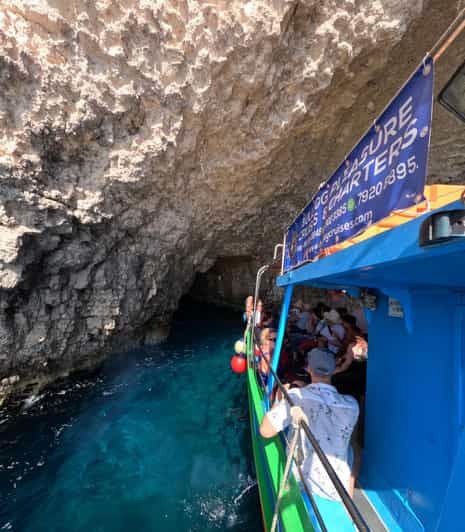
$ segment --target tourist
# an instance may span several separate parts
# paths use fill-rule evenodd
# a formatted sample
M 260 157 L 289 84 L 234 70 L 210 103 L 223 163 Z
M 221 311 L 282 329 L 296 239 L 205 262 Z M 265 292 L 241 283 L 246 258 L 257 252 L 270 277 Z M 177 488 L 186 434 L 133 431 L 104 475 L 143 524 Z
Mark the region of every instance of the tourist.
M 342 316 L 343 312 L 339 311 L 344 307 L 346 311 L 355 317 L 357 327 L 365 334 L 368 330 L 368 324 L 366 318 L 364 309 L 360 299 L 351 297 L 344 291 L 336 290 L 328 290 L 328 297 L 330 304 L 338 310 Z
M 335 354 L 337 353 L 343 344 L 343 342 L 345 335 L 345 330 L 341 323 L 341 319 L 339 313 L 334 309 L 329 310 L 331 311 L 323 313 L 324 320 L 324 324 L 319 334 L 327 340 L 328 349 Z
M 318 327 L 320 323 L 322 318 L 319 316 L 316 307 L 311 310 L 307 325 L 307 330 L 308 334 L 312 336 L 316 336 L 318 333 Z
M 263 313 L 261 322 L 261 326 L 264 328 L 274 328 L 273 325 L 273 316 L 271 312 L 265 310 Z
M 293 323 L 291 322 L 288 329 L 290 337 L 292 351 L 295 351 L 302 348 L 300 347 L 303 343 L 307 346 L 308 342 L 312 343 L 314 339 L 312 333 L 309 331 L 313 330 L 313 316 L 310 305 L 304 304 L 297 320 Z
M 263 313 L 263 304 L 262 300 L 258 299 L 255 314 L 255 326 L 261 328 L 262 325 L 261 325 Z
M 260 340 L 260 352 L 259 369 L 260 375 L 265 385 L 267 383 L 269 372 L 269 365 L 271 362 L 274 350 L 276 339 L 276 331 L 270 328 L 266 328 L 261 331 Z M 269 362 L 267 364 L 264 359 Z
M 280 308 L 276 306 L 273 306 L 271 311 L 272 315 L 272 321 L 271 328 L 277 329 L 279 328 L 280 318 Z
M 307 370 L 311 377 L 312 383 L 302 388 L 290 389 L 288 393 L 294 404 L 301 407 L 309 422 L 309 427 L 345 488 L 353 495 L 354 481 L 349 463 L 351 456 L 350 440 L 359 415 L 359 406 L 353 397 L 339 394 L 335 387 L 331 385 L 331 377 L 335 370 L 335 357 L 331 351 L 315 348 L 308 355 Z M 305 437 L 303 448 L 302 472 L 312 491 L 314 496 L 332 500 L 340 500 L 338 494 L 311 445 Z M 264 417 L 260 427 L 261 436 L 271 438 L 291 424 L 290 404 L 284 399 L 280 399 Z M 295 472 L 296 479 L 300 478 Z
M 300 315 L 300 314 L 303 310 L 303 301 L 300 299 L 293 304 L 290 310 L 290 314 L 297 318 L 297 320 Z
M 311 316 L 311 308 L 309 304 L 303 304 L 303 310 L 300 312 L 299 317 L 295 324 L 296 332 L 303 334 L 308 335 Z
M 352 442 L 354 453 L 354 460 L 352 482 L 354 483 L 361 466 L 363 434 L 364 430 L 364 421 L 367 369 L 368 347 L 367 340 L 362 336 L 356 335 L 348 345 L 345 352 L 337 360 L 337 366 L 332 378 L 332 382 L 339 393 L 350 395 L 358 401 L 360 412 L 359 420 L 357 424 Z
M 325 313 L 330 311 L 330 309 L 327 305 L 320 301 L 314 308 L 312 313 L 315 317 L 314 319 L 315 323 L 315 327 L 314 334 L 319 334 L 325 325 L 324 316 Z
M 368 357 L 368 343 L 364 337 L 357 335 L 353 339 L 348 345 L 344 353 L 337 359 L 337 365 L 333 379 L 333 383 L 340 393 L 351 395 L 360 401 L 365 394 L 366 388 L 367 359 Z
M 315 337 L 319 335 L 326 324 L 323 318 L 323 313 L 330 311 L 330 308 L 320 301 L 311 311 L 309 321 L 308 319 L 307 331 L 311 336 Z
M 291 332 L 300 332 L 296 330 L 295 329 L 296 323 L 297 323 L 303 310 L 303 304 L 302 300 L 299 299 L 292 305 L 289 311 L 288 316 L 288 323 L 290 327 Z
M 356 318 L 349 314 L 345 314 L 341 316 L 341 324 L 345 332 L 344 339 L 340 348 L 337 354 L 337 358 L 344 355 L 349 345 L 350 344 L 355 341 L 356 337 L 362 334 L 360 330 L 356 324 Z
M 243 322 L 248 323 L 252 315 L 253 311 L 253 296 L 249 295 L 245 300 L 245 311 L 243 315 Z

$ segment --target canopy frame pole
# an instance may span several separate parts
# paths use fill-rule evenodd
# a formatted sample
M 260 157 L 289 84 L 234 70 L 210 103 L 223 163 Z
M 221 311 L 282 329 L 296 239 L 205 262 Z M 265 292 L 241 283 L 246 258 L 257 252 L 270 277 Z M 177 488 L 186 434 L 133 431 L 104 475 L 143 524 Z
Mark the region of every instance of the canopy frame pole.
M 270 395 L 273 389 L 274 381 L 274 373 L 276 373 L 279 362 L 281 350 L 285 333 L 288 314 L 292 297 L 294 284 L 289 284 L 286 288 L 282 307 L 281 311 L 279 324 L 275 346 L 271 362 L 272 371 L 269 376 L 268 387 L 268 395 Z
M 435 44 L 429 53 L 432 57 L 434 63 L 436 63 L 447 49 L 456 39 L 465 28 L 465 8 L 463 8 L 454 20 L 448 27 Z M 463 19 L 461 23 L 460 22 L 461 19 Z M 437 51 L 434 50 L 437 48 Z
M 252 318 L 252 324 L 253 330 L 254 330 L 257 324 L 256 319 L 256 313 L 258 300 L 259 296 L 261 281 L 261 279 L 264 273 L 269 269 L 270 269 L 270 264 L 266 264 L 260 268 L 257 273 L 254 297 L 253 313 Z

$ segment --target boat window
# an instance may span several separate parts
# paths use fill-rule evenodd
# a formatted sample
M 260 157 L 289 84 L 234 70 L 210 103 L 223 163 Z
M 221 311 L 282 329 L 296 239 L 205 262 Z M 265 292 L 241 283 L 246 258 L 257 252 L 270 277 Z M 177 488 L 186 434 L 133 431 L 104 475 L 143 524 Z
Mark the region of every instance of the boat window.
M 461 209 L 442 211 L 429 216 L 422 224 L 420 229 L 419 238 L 420 246 L 426 246 L 448 241 L 454 238 L 463 238 L 465 235 L 465 210 Z

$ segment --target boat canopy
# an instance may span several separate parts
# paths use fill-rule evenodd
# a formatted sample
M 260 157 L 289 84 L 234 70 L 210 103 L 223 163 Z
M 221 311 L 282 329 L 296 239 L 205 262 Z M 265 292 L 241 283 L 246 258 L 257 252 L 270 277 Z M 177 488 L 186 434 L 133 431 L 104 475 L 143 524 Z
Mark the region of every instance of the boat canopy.
M 434 202 L 437 205 L 443 204 L 440 208 L 420 214 L 406 212 L 393 216 L 377 224 L 358 237 L 331 250 L 331 254 L 317 261 L 311 262 L 278 277 L 277 284 L 282 287 L 292 284 L 299 284 L 324 288 L 387 288 L 391 286 L 405 286 L 420 287 L 425 285 L 455 287 L 465 287 L 465 254 L 463 254 L 465 239 L 451 236 L 446 245 L 425 245 L 421 241 L 421 228 L 425 221 L 437 213 L 451 211 L 462 211 L 464 207 L 461 197 L 465 187 L 443 185 L 434 187 L 441 192 Z
M 441 207 L 423 213 L 392 228 L 372 228 L 374 234 L 321 259 L 301 266 L 280 276 L 276 284 L 286 288 L 286 296 L 290 299 L 294 285 L 342 289 L 362 298 L 368 322 L 369 352 L 366 396 L 365 439 L 360 484 L 389 530 L 457 530 L 461 518 L 462 498 L 465 490 L 465 320 L 465 207 L 462 199 L 464 187 L 442 187 L 439 195 Z

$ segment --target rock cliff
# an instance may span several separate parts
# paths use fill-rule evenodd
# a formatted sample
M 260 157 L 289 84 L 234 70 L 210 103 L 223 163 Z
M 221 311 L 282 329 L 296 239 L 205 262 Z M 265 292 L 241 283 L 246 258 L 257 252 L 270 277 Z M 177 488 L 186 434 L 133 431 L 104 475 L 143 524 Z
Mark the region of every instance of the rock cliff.
M 167 324 L 180 296 L 188 290 L 197 272 L 206 272 L 219 257 L 268 257 L 294 213 L 304 205 L 316 187 L 329 174 L 458 12 L 458 0 L 0 0 L 0 364 L 1 394 L 34 381 L 39 383 L 78 367 L 94 364 L 104 353 L 121 348 L 132 339 L 155 339 L 166 333 Z M 429 180 L 463 180 L 465 152 L 464 128 L 442 109 L 436 109 Z M 438 64 L 438 88 L 458 65 L 465 49 L 463 38 Z

